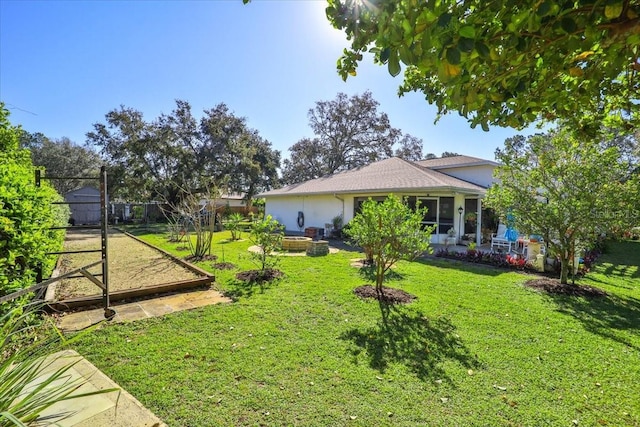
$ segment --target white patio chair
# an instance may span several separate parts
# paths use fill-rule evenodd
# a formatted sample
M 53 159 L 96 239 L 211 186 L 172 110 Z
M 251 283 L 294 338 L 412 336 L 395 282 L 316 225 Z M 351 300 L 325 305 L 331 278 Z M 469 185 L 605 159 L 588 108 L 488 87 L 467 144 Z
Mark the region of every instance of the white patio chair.
M 513 242 L 506 238 L 506 234 L 507 228 L 505 224 L 499 223 L 498 229 L 496 233 L 492 234 L 491 243 L 491 250 L 498 249 L 507 249 L 507 252 L 511 252 Z

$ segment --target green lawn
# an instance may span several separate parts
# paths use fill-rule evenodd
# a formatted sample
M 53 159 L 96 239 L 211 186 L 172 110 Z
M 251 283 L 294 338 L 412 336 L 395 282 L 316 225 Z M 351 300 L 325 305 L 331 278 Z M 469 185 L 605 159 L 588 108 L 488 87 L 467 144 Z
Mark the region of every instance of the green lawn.
M 414 303 L 382 311 L 376 302 L 358 300 L 352 289 L 370 280 L 349 262 L 361 254 L 345 251 L 324 257 L 283 257 L 279 267 L 287 277 L 264 288 L 246 286 L 234 280 L 235 271 L 216 271 L 218 287 L 237 299 L 233 304 L 213 306 L 129 324 L 112 324 L 85 338 L 75 348 L 171 426 L 272 425 L 333 426 L 545 426 L 640 426 L 640 242 L 627 242 L 613 245 L 611 253 L 602 257 L 596 272 L 581 282 L 604 288 L 612 296 L 599 300 L 547 296 L 522 287 L 527 275 L 435 259 L 422 262 L 400 262 L 387 284 L 419 296 Z M 245 269 L 255 268 L 247 253 L 248 241 L 225 243 L 215 243 L 216 255 Z M 140 233 L 143 238 L 180 255 L 161 235 Z M 230 237 L 225 231 L 217 234 L 217 240 Z

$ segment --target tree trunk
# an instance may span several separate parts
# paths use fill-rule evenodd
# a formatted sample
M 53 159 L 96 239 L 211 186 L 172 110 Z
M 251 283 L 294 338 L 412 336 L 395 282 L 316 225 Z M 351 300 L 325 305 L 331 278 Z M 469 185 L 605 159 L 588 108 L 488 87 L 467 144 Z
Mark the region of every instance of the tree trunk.
M 384 267 L 381 256 L 379 255 L 375 261 L 376 275 L 376 290 L 379 298 L 383 297 L 383 289 L 384 271 Z
M 568 275 L 570 266 L 569 264 L 570 260 L 567 257 L 561 256 L 561 264 L 560 283 L 563 284 L 567 284 L 568 282 Z

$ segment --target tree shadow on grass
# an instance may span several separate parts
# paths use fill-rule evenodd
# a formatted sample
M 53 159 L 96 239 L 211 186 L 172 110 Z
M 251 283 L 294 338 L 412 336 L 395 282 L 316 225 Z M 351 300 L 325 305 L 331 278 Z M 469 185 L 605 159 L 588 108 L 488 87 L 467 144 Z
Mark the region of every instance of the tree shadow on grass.
M 237 274 L 235 279 L 232 279 L 228 282 L 231 289 L 225 291 L 224 294 L 235 301 L 242 297 L 252 297 L 256 292 L 263 293 L 268 289 L 277 285 L 283 276 L 283 273 L 275 269 L 268 269 L 263 271 L 259 270 L 250 270 L 241 272 Z
M 376 273 L 375 266 L 369 265 L 360 268 L 359 271 L 360 276 L 369 281 L 375 283 L 376 279 Z M 385 281 L 389 281 L 400 280 L 404 278 L 403 274 L 399 273 L 392 268 L 385 273 L 384 278 Z
M 620 241 L 606 245 L 608 248 L 602 256 L 596 262 L 597 266 L 596 271 L 609 276 L 615 276 L 624 279 L 635 279 L 640 278 L 640 241 Z
M 516 271 L 486 264 L 466 262 L 457 260 L 439 257 L 422 257 L 415 260 L 414 262 L 435 267 L 467 272 L 469 273 L 495 277 L 504 274 Z
M 640 350 L 640 300 L 627 296 L 611 295 L 600 298 L 579 298 L 568 296 L 552 294 L 548 295 L 558 307 L 559 312 L 572 316 L 581 322 L 585 330 L 625 345 L 636 350 Z
M 448 319 L 441 317 L 431 321 L 421 312 L 415 312 L 404 306 L 391 305 L 379 302 L 382 316 L 375 327 L 367 329 L 353 329 L 342 334 L 340 338 L 351 342 L 356 345 L 352 352 L 354 360 L 364 351 L 369 358 L 371 367 L 383 373 L 391 363 L 402 363 L 422 380 L 427 381 L 440 380 L 452 383 L 442 365 L 446 360 L 454 360 L 466 368 L 476 368 L 481 365 L 476 355 L 472 355 L 455 332 L 456 328 Z

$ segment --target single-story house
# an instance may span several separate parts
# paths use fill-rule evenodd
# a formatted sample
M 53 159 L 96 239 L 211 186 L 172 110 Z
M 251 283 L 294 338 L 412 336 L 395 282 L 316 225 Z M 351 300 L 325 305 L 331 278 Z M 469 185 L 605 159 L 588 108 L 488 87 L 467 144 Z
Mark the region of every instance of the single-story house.
M 354 169 L 261 193 L 257 197 L 265 198 L 265 211 L 284 225 L 288 232 L 302 231 L 306 227 L 324 227 L 332 222 L 332 218 L 341 215 L 346 225 L 358 211 L 363 201 L 369 198 L 382 200 L 390 193 L 407 199 L 409 204 L 428 208 L 428 212 L 424 218 L 424 224 L 437 226 L 432 235 L 432 243 L 444 243 L 450 229 L 455 229 L 456 238 L 461 238 L 463 234 L 469 235 L 480 245 L 482 237 L 481 227 L 483 211 L 481 201 L 493 180 L 493 170 L 498 164 L 492 161 L 466 156 L 456 156 L 413 162 L 394 157 Z
M 90 186 L 86 186 L 66 193 L 64 197 L 65 201 L 69 203 L 71 214 L 70 222 L 78 225 L 87 224 L 97 224 L 101 222 L 100 199 L 100 190 Z

